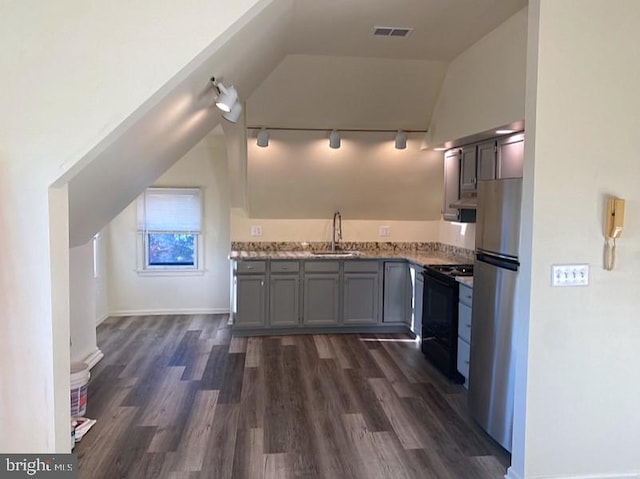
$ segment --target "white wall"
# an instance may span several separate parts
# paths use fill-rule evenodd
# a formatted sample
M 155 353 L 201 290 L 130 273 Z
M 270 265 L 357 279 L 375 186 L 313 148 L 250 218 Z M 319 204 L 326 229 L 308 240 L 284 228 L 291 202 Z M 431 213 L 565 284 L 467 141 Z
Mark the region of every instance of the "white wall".
M 527 8 L 516 14 L 453 60 L 449 65 L 441 92 L 436 104 L 425 141 L 431 147 L 506 125 L 524 119 L 524 113 L 527 25 Z
M 147 314 L 212 313 L 223 313 L 229 311 L 229 262 L 228 258 L 230 245 L 229 220 L 230 201 L 229 197 L 227 159 L 224 137 L 212 136 L 202 141 L 155 182 L 155 186 L 165 186 L 202 187 L 204 203 L 203 210 L 204 270 L 203 274 L 175 275 L 159 275 L 140 274 L 137 270 L 139 247 L 139 235 L 137 231 L 137 209 L 135 201 L 112 221 L 109 227 L 109 287 L 111 315 Z
M 441 153 L 421 150 L 419 138 L 412 134 L 405 150 L 397 150 L 394 146 L 395 133 L 377 133 L 347 132 L 342 134 L 342 146 L 338 149 L 329 149 L 327 132 L 274 131 L 271 135 L 269 146 L 265 148 L 258 147 L 254 138 L 248 138 L 248 185 L 249 213 L 251 217 L 302 219 L 332 217 L 334 211 L 339 210 L 346 219 L 438 220 L 442 206 L 443 159 Z
M 106 247 L 102 232 L 93 240 L 84 245 L 71 248 L 69 253 L 70 285 L 70 318 L 71 362 L 85 362 L 92 368 L 104 355 L 97 346 L 96 325 L 107 317 L 109 313 L 108 309 Z
M 82 246 L 70 248 L 70 321 L 71 343 L 71 360 L 75 362 L 81 362 L 95 353 L 97 349 L 96 332 L 96 284 L 93 276 L 94 266 L 93 241 Z
M 286 56 L 281 62 L 250 96 L 247 102 L 247 121 L 250 126 L 312 128 L 401 129 L 426 129 L 447 68 L 447 62 L 385 58 L 372 58 L 298 54 Z
M 636 52 L 640 39 L 640 4 L 635 0 L 620 0 L 613 3 L 603 0 L 538 0 L 531 2 L 533 35 L 538 47 L 530 49 L 532 54 L 527 103 L 527 147 L 525 173 L 525 249 L 531 255 L 523 258 L 523 271 L 531 285 L 529 313 L 527 335 L 528 359 L 521 349 L 518 368 L 528 379 L 521 387 L 516 405 L 517 430 L 525 430 L 524 441 L 514 453 L 514 477 L 538 478 L 633 477 L 640 475 L 640 409 L 637 402 L 640 395 L 637 367 L 640 362 L 640 222 L 640 164 L 638 157 L 640 122 L 640 95 L 636 81 L 640 73 L 640 58 Z M 625 232 L 618 241 L 617 266 L 612 272 L 603 270 L 603 203 L 607 193 L 627 199 Z M 590 285 L 582 288 L 551 288 L 550 266 L 557 263 L 589 263 Z
M 162 1 L 131 8 L 131 2 L 122 0 L 90 5 L 78 0 L 61 0 L 54 3 L 4 2 L 0 19 L 3 40 L 0 44 L 2 91 L 0 95 L 0 253 L 0 306 L 3 316 L 0 326 L 0 425 L 0 450 L 4 452 L 69 452 L 69 200 L 66 184 L 48 189 L 64 173 L 73 168 L 85 154 L 143 103 L 161 88 L 163 84 L 217 38 L 256 2 L 187 0 L 179 3 Z
M 109 315 L 110 310 L 108 288 L 108 225 L 99 233 L 96 239 L 96 259 L 96 276 L 94 279 L 96 303 L 94 322 L 98 324 L 105 320 Z
M 464 224 L 445 222 L 440 220 L 426 221 L 408 221 L 381 219 L 377 220 L 355 220 L 342 218 L 343 240 L 349 242 L 439 242 L 459 247 L 473 250 L 475 245 L 475 224 Z M 331 241 L 332 233 L 332 215 L 325 219 L 305 219 L 297 220 L 253 218 L 248 217 L 243 210 L 236 208 L 231 208 L 231 240 L 237 242 L 324 242 Z M 263 236 L 259 237 L 251 236 L 251 229 L 253 225 L 262 227 Z M 387 237 L 380 237 L 379 232 L 380 226 L 388 226 L 391 234 Z

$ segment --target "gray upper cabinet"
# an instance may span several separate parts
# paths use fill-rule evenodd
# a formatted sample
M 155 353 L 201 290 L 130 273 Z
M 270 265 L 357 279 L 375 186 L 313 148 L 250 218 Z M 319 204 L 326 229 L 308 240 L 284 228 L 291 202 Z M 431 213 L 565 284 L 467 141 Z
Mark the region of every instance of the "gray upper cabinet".
M 344 294 L 343 299 L 343 324 L 377 324 L 379 321 L 379 304 L 380 300 L 379 289 L 379 284 L 378 261 L 374 262 L 360 262 L 363 263 L 371 263 L 371 269 L 375 272 L 347 272 L 350 262 L 345 262 L 344 284 L 343 289 Z
M 300 293 L 300 278 L 298 274 L 276 274 L 272 273 L 269 286 L 269 324 L 272 326 L 298 326 L 300 322 L 300 305 L 299 301 Z
M 410 309 L 412 289 L 411 288 L 409 268 L 407 262 L 385 262 L 384 269 L 383 319 L 383 323 L 402 323 L 409 324 L 411 320 L 411 313 Z
M 523 175 L 524 149 L 524 133 L 520 133 L 499 139 L 497 140 L 497 178 L 521 178 Z
M 496 140 L 491 140 L 479 144 L 477 148 L 477 174 L 478 180 L 491 180 L 496 178 L 497 160 L 497 151 Z
M 458 200 L 460 191 L 460 149 L 453 149 L 447 151 L 444 156 L 444 180 L 443 219 L 446 221 L 458 221 L 460 217 L 460 213 L 459 209 L 450 207 L 450 204 Z
M 477 189 L 477 150 L 476 145 L 471 145 L 462 148 L 461 161 L 460 184 L 460 192 L 475 192 Z
M 236 285 L 236 312 L 234 316 L 234 327 L 239 328 L 261 328 L 266 326 L 266 276 L 263 272 L 256 274 L 237 274 L 235 279 Z M 260 265 L 249 265 L 253 268 L 259 269 Z

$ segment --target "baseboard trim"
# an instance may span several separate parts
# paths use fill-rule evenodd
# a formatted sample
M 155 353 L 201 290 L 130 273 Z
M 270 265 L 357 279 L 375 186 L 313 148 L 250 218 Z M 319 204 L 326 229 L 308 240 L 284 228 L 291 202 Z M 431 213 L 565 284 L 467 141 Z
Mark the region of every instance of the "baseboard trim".
M 619 474 L 598 474 L 576 475 L 546 475 L 536 476 L 532 479 L 625 479 L 640 478 L 640 470 L 639 472 L 635 472 Z M 512 467 L 509 467 L 505 476 L 505 479 L 525 479 L 520 474 L 514 471 Z
M 522 476 L 513 469 L 513 467 L 509 467 L 506 472 L 506 475 L 503 477 L 506 479 L 523 479 L 523 476 Z
M 103 322 L 111 315 L 109 314 L 105 314 L 102 316 L 97 318 L 96 322 L 96 326 L 100 325 Z
M 99 348 L 95 348 L 97 349 L 88 355 L 86 357 L 82 362 L 86 363 L 89 367 L 90 371 L 104 356 L 104 354 Z
M 111 312 L 109 316 L 143 316 L 166 315 L 184 315 L 207 314 L 229 314 L 230 312 L 229 308 L 211 308 L 209 309 L 181 309 L 169 310 L 165 309 L 133 310 L 123 310 Z

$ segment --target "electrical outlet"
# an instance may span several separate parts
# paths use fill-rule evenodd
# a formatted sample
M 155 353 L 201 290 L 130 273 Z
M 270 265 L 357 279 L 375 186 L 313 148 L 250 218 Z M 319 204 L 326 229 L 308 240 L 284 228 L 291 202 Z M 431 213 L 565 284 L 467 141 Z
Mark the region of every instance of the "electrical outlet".
M 383 226 L 380 226 L 379 229 L 379 236 L 382 237 L 386 237 L 390 236 L 390 226 L 385 226 L 387 225 Z
M 589 264 L 573 264 L 571 265 L 552 265 L 552 286 L 588 286 L 589 282 Z
M 262 236 L 262 227 L 258 225 L 255 225 L 251 226 L 251 236 Z

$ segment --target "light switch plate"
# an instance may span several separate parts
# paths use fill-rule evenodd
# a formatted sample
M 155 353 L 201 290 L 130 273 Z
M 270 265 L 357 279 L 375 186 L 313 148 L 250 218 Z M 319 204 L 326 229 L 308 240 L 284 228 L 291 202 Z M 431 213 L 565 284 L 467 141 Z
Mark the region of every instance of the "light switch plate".
M 251 226 L 251 236 L 262 236 L 262 227 L 258 225 L 255 225 Z
M 551 280 L 554 287 L 561 286 L 561 287 L 568 286 L 588 286 L 589 282 L 589 264 L 568 264 L 566 265 L 552 265 L 551 272 L 552 276 Z
M 390 236 L 390 226 L 384 225 L 379 227 L 379 236 L 382 237 L 386 237 Z

